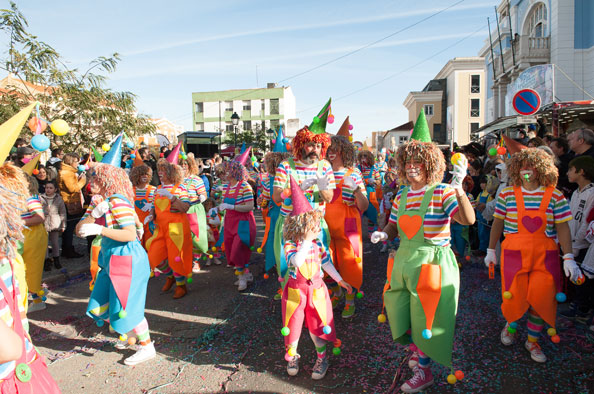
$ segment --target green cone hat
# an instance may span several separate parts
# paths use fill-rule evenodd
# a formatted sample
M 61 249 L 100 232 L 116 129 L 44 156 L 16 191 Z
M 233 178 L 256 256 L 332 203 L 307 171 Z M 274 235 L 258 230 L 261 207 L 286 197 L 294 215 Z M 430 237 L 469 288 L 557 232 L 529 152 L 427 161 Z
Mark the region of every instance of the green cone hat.
M 422 142 L 432 142 L 431 139 L 429 128 L 423 109 L 420 112 L 414 127 L 412 134 L 410 138 L 412 140 L 416 140 Z
M 309 131 L 315 134 L 321 134 L 326 132 L 326 126 L 327 122 L 331 109 L 331 97 L 328 101 L 318 114 L 313 120 L 309 127 Z

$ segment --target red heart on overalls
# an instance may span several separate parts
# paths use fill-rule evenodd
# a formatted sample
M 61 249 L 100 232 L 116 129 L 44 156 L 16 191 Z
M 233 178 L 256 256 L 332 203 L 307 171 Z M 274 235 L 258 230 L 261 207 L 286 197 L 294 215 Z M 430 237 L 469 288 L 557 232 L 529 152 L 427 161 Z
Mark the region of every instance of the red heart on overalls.
M 535 217 L 523 216 L 522 219 L 522 223 L 525 228 L 531 233 L 535 232 L 540 228 L 542 224 L 542 220 L 540 216 Z

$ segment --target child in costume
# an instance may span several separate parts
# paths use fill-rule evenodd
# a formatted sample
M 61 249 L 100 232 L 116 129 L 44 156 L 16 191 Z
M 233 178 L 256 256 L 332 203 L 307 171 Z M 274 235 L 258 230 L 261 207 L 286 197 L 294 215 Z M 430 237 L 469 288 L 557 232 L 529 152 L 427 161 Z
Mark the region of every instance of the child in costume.
M 287 372 L 291 377 L 298 374 L 300 356 L 297 352 L 298 343 L 304 321 L 305 321 L 316 349 L 317 359 L 312 371 L 312 379 L 318 380 L 324 377 L 329 366 L 326 342 L 336 340 L 331 302 L 327 288 L 322 278 L 324 271 L 351 294 L 353 288 L 344 281 L 333 265 L 327 251 L 319 239 L 321 212 L 313 209 L 295 180 L 290 177 L 292 205 L 290 216 L 286 218 L 283 229 L 285 241 L 284 247 L 289 267 L 288 279 L 282 295 L 282 305 L 283 327 L 281 332 L 284 337 L 286 353 L 284 358 L 288 361 Z
M 379 206 L 379 201 L 381 201 L 381 188 L 382 180 L 379 171 L 376 170 L 375 164 L 375 160 L 372 153 L 367 150 L 361 150 L 357 156 L 358 168 L 363 178 L 366 187 L 369 203 L 367 210 L 362 214 L 368 218 L 368 229 L 370 233 L 377 229 Z
M 495 194 L 499 185 L 498 179 L 494 176 L 490 174 L 484 174 L 479 177 L 481 192 L 476 198 L 475 203 L 477 214 L 476 213 L 478 228 L 479 248 L 479 252 L 484 256 L 488 247 L 491 225 L 491 221 L 487 221 L 482 214 L 487 204 L 494 200 Z
M 203 203 L 204 208 L 207 216 L 208 234 L 208 246 L 210 250 L 213 250 L 219 239 L 220 235 L 220 228 L 222 221 L 221 222 L 222 215 L 219 214 L 214 199 L 209 197 Z M 207 256 L 206 266 L 210 266 L 214 262 L 217 266 L 222 264 L 220 252 L 216 249 L 212 253 Z
M 176 164 L 178 153 L 173 151 L 166 159 L 161 159 L 156 163 L 161 184 L 155 192 L 152 211 L 145 219 L 144 224 L 148 223 L 154 219 L 155 227 L 153 235 L 145 242 L 151 266 L 155 271 L 156 277 L 162 273 L 168 277 L 161 292 L 167 292 L 176 284 L 173 296 L 174 300 L 181 298 L 187 294 L 186 280 L 192 271 L 192 244 L 190 224 L 186 213 L 190 207 L 190 202 L 187 190 L 183 184 L 182 172 L 181 167 Z
M 356 289 L 361 289 L 363 281 L 363 255 L 361 215 L 367 208 L 369 203 L 366 196 L 366 190 L 360 174 L 354 168 L 355 150 L 353 145 L 346 137 L 338 135 L 331 137 L 331 144 L 328 150 L 327 156 L 332 166 L 336 183 L 333 199 L 326 207 L 325 217 L 329 227 L 330 235 L 330 249 L 334 265 L 342 277 Z M 353 316 L 355 312 L 354 293 L 346 295 L 345 307 L 342 313 L 342 318 L 348 318 Z M 337 285 L 333 290 L 333 306 L 337 304 L 342 296 L 341 288 Z
M 429 363 L 431 359 L 452 368 L 452 351 L 459 290 L 459 269 L 454 255 L 450 247 L 450 221 L 454 220 L 464 225 L 471 225 L 474 221 L 474 211 L 466 194 L 462 189 L 462 182 L 466 174 L 467 161 L 463 155 L 454 167 L 451 185 L 440 183 L 446 166 L 443 153 L 430 139 L 428 126 L 423 111 L 421 111 L 409 142 L 400 146 L 396 154 L 399 168 L 399 178 L 407 185 L 398 191 L 393 205 L 389 222 L 382 232 L 373 232 L 371 242 L 375 243 L 400 236 L 400 245 L 393 260 L 393 266 L 387 269 L 391 274 L 385 287 L 384 301 L 393 339 L 404 344 L 412 342 L 413 355 L 409 364 L 413 369 L 413 376 L 400 387 L 406 393 L 418 392 L 434 383 Z M 382 313 L 380 321 L 386 321 Z
M 45 183 L 45 193 L 40 196 L 43 208 L 45 219 L 44 223 L 46 231 L 48 232 L 49 246 L 51 246 L 51 258 L 49 255 L 49 247 L 48 249 L 47 256 L 44 267 L 44 271 L 51 271 L 52 265 L 57 269 L 61 269 L 60 258 L 60 235 L 64 232 L 66 225 L 66 208 L 64 202 L 57 189 L 57 183 L 54 179 Z
M 150 268 L 146 252 L 139 241 L 142 236 L 142 225 L 135 213 L 132 202 L 134 195 L 132 185 L 124 169 L 103 163 L 95 165 L 92 172 L 91 190 L 94 196 L 85 216 L 77 226 L 77 233 L 82 237 L 101 234 L 101 247 L 98 263 L 100 267 L 87 309 L 87 315 L 92 317 L 100 327 L 106 322 L 120 335 L 120 343 L 116 347 L 125 348 L 128 332 L 133 331 L 138 339 L 140 346 L 136 353 L 123 361 L 127 365 L 136 365 L 155 357 L 156 353 L 153 343 L 150 338 L 148 324 L 144 314 L 147 287 L 150 274 Z M 97 219 L 101 219 L 102 224 L 96 223 Z
M 156 187 L 150 184 L 152 177 L 152 169 L 146 164 L 135 165 L 129 172 L 129 176 L 133 186 L 134 194 L 134 203 L 135 211 L 141 223 L 143 223 L 152 210 L 153 206 L 154 194 Z M 153 234 L 150 228 L 151 223 L 143 224 L 143 236 L 141 240 L 142 245 L 145 247 L 147 239 Z
M 551 157 L 545 152 L 537 148 L 527 148 L 512 154 L 507 166 L 511 185 L 503 189 L 497 198 L 489 245 L 485 259 L 485 265 L 498 264 L 494 249 L 503 232 L 506 237 L 501 244 L 502 312 L 507 322 L 500 335 L 501 341 L 507 347 L 515 341 L 518 320 L 528 312 L 527 330 L 528 338 L 524 345 L 534 361 L 542 363 L 546 361 L 546 357 L 537 342 L 545 322 L 552 327 L 548 331 L 553 341 L 557 341 L 555 325 L 557 301 L 565 301 L 565 296 L 561 291 L 561 277 L 557 239 L 563 251 L 563 266 L 566 275 L 574 282 L 581 276 L 581 272 L 574 259 L 571 242 L 571 236 L 568 223 L 571 219 L 569 207 L 562 193 L 555 188 L 558 176 L 558 172 Z
M 461 266 L 467 256 L 467 248 L 470 244 L 469 233 L 469 227 L 456 222 L 452 222 L 450 229 L 452 236 L 452 243 L 454 247 L 456 256 L 458 260 L 459 266 Z M 462 182 L 462 188 L 467 195 L 472 206 L 475 207 L 474 198 L 470 192 L 474 187 L 474 183 L 471 177 L 467 175 Z
M 253 192 L 247 181 L 247 172 L 243 164 L 248 159 L 249 147 L 238 159 L 224 164 L 225 170 L 222 175 L 223 185 L 223 203 L 218 207 L 218 211 L 225 211 L 223 227 L 223 237 L 227 262 L 235 268 L 235 272 L 238 277 L 238 291 L 246 290 L 248 281 L 254 280 L 252 275 L 247 268 L 251 255 L 256 236 L 256 227 L 253 212 L 254 205 Z

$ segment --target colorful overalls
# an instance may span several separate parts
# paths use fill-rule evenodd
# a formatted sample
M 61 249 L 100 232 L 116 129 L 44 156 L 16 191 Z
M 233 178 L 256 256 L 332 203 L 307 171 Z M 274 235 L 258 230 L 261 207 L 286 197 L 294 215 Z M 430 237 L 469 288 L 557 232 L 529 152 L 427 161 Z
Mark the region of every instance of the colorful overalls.
M 256 231 L 255 219 L 252 211 L 246 212 L 241 212 L 233 210 L 226 210 L 223 229 L 223 236 L 225 247 L 225 254 L 228 264 L 238 268 L 244 268 L 249 262 L 252 253 L 251 246 L 255 243 Z M 224 203 L 235 205 L 242 182 L 238 181 L 233 190 L 233 196 L 230 196 L 230 185 L 227 186 L 224 197 Z
M 150 203 L 150 198 L 154 192 L 155 186 L 147 185 L 144 195 L 138 195 L 136 187 L 134 187 L 134 192 L 135 202 L 134 200 L 135 211 L 141 223 L 143 223 L 143 228 L 144 232 L 141 243 L 144 248 L 149 237 L 150 238 L 152 234 L 151 227 L 151 223 L 144 224 L 145 218 L 150 214 L 150 210 L 143 210 L 144 206 Z
M 555 327 L 557 302 L 555 297 L 557 292 L 561 291 L 561 276 L 558 247 L 554 239 L 546 235 L 547 218 L 546 211 L 555 188 L 549 187 L 545 190 L 544 195 L 538 210 L 525 209 L 522 192 L 519 187 L 513 187 L 517 206 L 517 220 L 518 232 L 506 235 L 502 245 L 501 269 L 502 285 L 502 294 L 509 291 L 510 298 L 503 297 L 501 309 L 506 320 L 511 323 L 521 318 L 531 306 L 551 327 Z
M 488 246 L 491 226 L 487 220 L 483 217 L 482 212 L 477 212 L 476 216 L 478 228 L 479 248 L 480 251 L 486 252 Z M 484 191 L 479 194 L 477 204 L 485 204 L 492 200 L 491 196 L 488 192 Z
M 192 243 L 190 225 L 186 213 L 182 212 L 171 212 L 171 202 L 167 197 L 161 196 L 155 193 L 154 203 L 156 228 L 152 236 L 147 240 L 146 245 L 151 266 L 153 268 L 160 264 L 166 259 L 175 276 L 179 277 L 186 276 L 192 272 Z M 180 184 L 174 186 L 170 191 L 173 195 Z M 180 284 L 185 280 L 183 279 Z
M 361 215 L 356 205 L 348 205 L 343 202 L 342 195 L 342 191 L 344 180 L 352 174 L 353 170 L 349 169 L 345 173 L 342 179 L 334 191 L 333 199 L 326 207 L 325 219 L 329 229 L 330 235 L 330 248 L 334 265 L 344 280 L 356 289 L 360 289 L 363 277 L 362 246 L 362 238 Z
M 434 192 L 435 185 L 426 190 L 419 210 L 405 210 L 409 186 L 404 189 L 400 198 L 397 224 L 401 242 L 395 256 L 388 288 L 383 295 L 393 339 L 403 344 L 410 343 L 409 331 L 415 345 L 429 357 L 446 366 L 451 366 L 452 350 L 459 289 L 459 270 L 453 253 L 450 247 L 433 245 L 424 240 L 424 222 L 428 207 Z
M 265 225 L 264 238 L 262 242 L 265 255 L 265 271 L 269 271 L 273 267 L 278 264 L 275 253 L 274 248 L 275 236 L 274 232 L 277 221 L 280 215 L 281 205 L 276 203 L 271 197 L 265 215 L 263 209 L 263 217 L 265 221 Z M 272 193 L 273 187 L 274 177 L 270 176 L 268 181 L 270 189 L 270 193 Z M 286 271 L 286 260 L 284 264 Z M 284 253 L 282 253 L 283 259 L 284 257 Z
M 359 169 L 362 175 L 364 182 L 366 186 L 366 190 L 369 202 L 369 205 L 367 209 L 363 214 L 365 216 L 371 221 L 374 227 L 377 225 L 378 221 L 379 204 L 378 200 L 379 195 L 376 191 L 376 183 L 373 177 L 374 168 L 370 168 L 366 171 L 359 165 Z M 379 200 L 381 200 L 380 196 Z

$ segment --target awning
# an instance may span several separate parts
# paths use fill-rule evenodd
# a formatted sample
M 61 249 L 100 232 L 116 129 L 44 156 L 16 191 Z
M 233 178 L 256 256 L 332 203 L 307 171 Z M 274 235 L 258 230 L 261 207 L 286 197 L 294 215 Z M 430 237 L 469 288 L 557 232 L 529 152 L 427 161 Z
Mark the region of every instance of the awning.
M 481 139 L 485 137 L 489 134 L 496 131 L 507 128 L 525 124 L 533 124 L 538 122 L 535 116 L 508 116 L 506 117 L 502 117 L 481 127 L 473 132 L 472 133 L 473 136 L 478 139 Z

